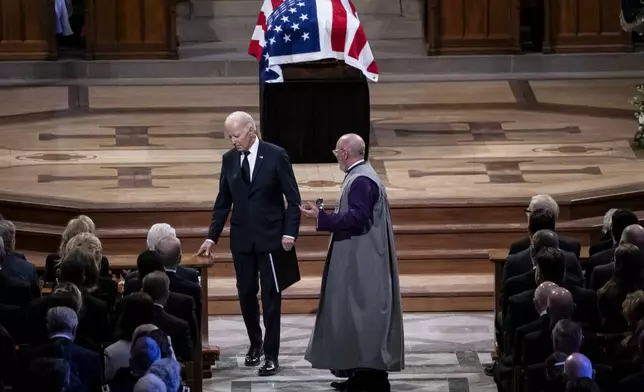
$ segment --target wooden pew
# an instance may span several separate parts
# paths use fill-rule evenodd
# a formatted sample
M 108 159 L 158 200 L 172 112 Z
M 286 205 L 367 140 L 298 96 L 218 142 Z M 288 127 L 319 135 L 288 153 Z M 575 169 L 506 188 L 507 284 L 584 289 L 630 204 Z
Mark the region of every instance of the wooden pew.
M 55 38 L 54 11 L 53 1 L 49 0 L 0 0 L 0 60 L 49 60 L 57 58 L 57 47 Z
M 543 49 L 544 53 L 607 52 L 625 52 L 634 50 L 630 34 L 623 31 L 620 22 L 620 0 L 545 0 L 545 32 Z
M 191 383 L 191 391 L 196 392 L 201 392 L 203 389 L 204 370 L 208 376 L 212 375 L 210 368 L 204 369 L 204 359 L 209 366 L 214 361 L 219 359 L 219 347 L 209 347 L 208 316 L 208 268 L 213 265 L 213 260 L 208 257 L 187 256 L 182 259 L 181 265 L 198 269 L 201 277 L 201 286 L 203 299 L 201 313 L 201 335 L 198 337 L 199 341 L 195 343 L 195 349 L 191 365 L 193 369 Z M 136 268 L 136 256 L 116 256 L 109 258 L 111 268 L 127 270 Z M 44 270 L 46 254 L 40 252 L 20 251 L 26 256 L 29 261 L 35 265 L 38 270 Z M 51 293 L 51 289 L 47 288 L 43 288 L 43 293 Z
M 86 27 L 87 36 L 86 43 L 86 58 L 91 59 L 174 59 L 178 58 L 177 49 L 176 24 L 176 6 L 177 0 L 87 0 Z
M 425 37 L 427 44 L 427 51 L 428 55 L 443 54 L 465 54 L 516 53 L 520 52 L 519 21 L 519 1 L 513 0 L 470 0 L 466 2 L 451 0 L 428 0 Z

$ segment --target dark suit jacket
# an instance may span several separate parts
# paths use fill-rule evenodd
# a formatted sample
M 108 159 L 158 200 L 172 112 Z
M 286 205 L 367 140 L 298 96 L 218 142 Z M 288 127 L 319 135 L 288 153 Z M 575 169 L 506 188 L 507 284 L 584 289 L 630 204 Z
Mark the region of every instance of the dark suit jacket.
M 251 183 L 247 184 L 242 178 L 240 152 L 235 149 L 231 149 L 223 155 L 218 194 L 214 205 L 208 238 L 217 243 L 231 209 L 234 205 L 230 219 L 230 247 L 232 253 L 270 253 L 280 248 L 283 234 L 297 238 L 300 224 L 300 210 L 301 198 L 290 160 L 285 150 L 273 144 L 258 140 L 259 145 Z M 288 204 L 285 210 L 284 203 L 284 195 Z
M 38 281 L 38 275 L 35 266 L 26 260 L 10 252 L 0 256 L 0 265 L 3 271 L 8 277 L 21 280 L 30 285 L 32 298 L 36 298 L 40 297 L 40 287 Z
M 559 248 L 572 253 L 579 259 L 580 255 L 581 247 L 580 242 L 576 239 L 565 236 L 558 234 L 559 244 Z M 509 255 L 514 254 L 529 248 L 531 243 L 530 242 L 530 237 L 526 237 L 511 244 L 509 250 Z
M 584 269 L 587 279 L 586 283 L 588 288 L 592 288 L 591 283 L 591 278 L 593 273 L 596 268 L 600 266 L 609 264 L 613 261 L 615 248 L 611 246 L 611 248 L 597 253 L 590 257 L 587 261 L 583 263 L 582 268 Z
M 188 361 L 192 359 L 192 352 L 193 344 L 190 338 L 190 334 L 188 324 L 184 321 L 167 313 L 162 307 L 155 305 L 154 314 L 154 324 L 157 326 L 170 337 L 172 341 L 172 345 L 178 360 Z
M 193 268 L 178 266 L 176 271 L 177 275 L 183 279 L 190 281 L 196 284 L 199 284 L 199 274 L 197 270 Z M 138 269 L 127 274 L 125 278 L 125 288 L 128 288 L 128 283 L 133 279 L 139 279 L 139 274 Z M 140 290 L 140 286 L 136 291 Z M 124 294 L 126 295 L 129 293 L 125 292 Z
M 592 256 L 600 252 L 613 248 L 614 244 L 610 234 L 606 235 L 608 236 L 605 235 L 599 243 L 593 244 L 589 247 L 589 256 Z
M 85 349 L 65 338 L 56 338 L 43 345 L 24 349 L 18 352 L 19 362 L 20 369 L 26 373 L 30 363 L 39 358 L 46 357 L 50 357 L 66 359 L 69 362 L 71 370 L 71 381 L 69 392 L 100 392 L 102 386 L 103 374 L 101 354 Z M 23 373 L 19 379 L 26 381 L 29 375 Z
M 611 278 L 614 273 L 615 269 L 614 263 L 610 263 L 608 264 L 602 265 L 595 268 L 590 278 L 590 283 L 589 288 L 595 291 L 597 291 L 603 287 Z
M 13 305 L 21 307 L 25 306 L 32 301 L 32 288 L 31 284 L 21 279 L 11 277 L 4 271 L 0 271 L 0 303 L 9 305 Z
M 533 269 L 533 263 L 530 254 L 530 250 L 529 248 L 519 252 L 508 256 L 504 265 L 502 279 L 503 282 L 510 278 L 527 272 Z M 580 263 L 573 253 L 563 250 L 564 255 L 566 259 L 566 270 L 567 274 L 573 275 L 578 278 L 580 282 L 583 282 L 583 275 Z
M 541 329 L 527 334 L 524 338 L 522 359 L 520 365 L 525 366 L 544 362 L 553 352 L 552 335 L 552 329 L 549 324 Z
M 527 324 L 537 319 L 538 315 L 535 309 L 533 300 L 535 290 L 534 288 L 513 296 L 509 298 L 508 303 L 507 312 L 503 317 L 503 324 L 505 333 L 513 333 L 519 327 Z M 597 303 L 597 296 L 594 291 L 575 286 L 568 286 L 567 288 L 570 292 L 576 305 L 576 309 L 572 319 L 578 322 L 586 324 L 593 328 L 598 328 L 601 323 Z
M 202 303 L 202 292 L 200 286 L 192 282 L 183 279 L 177 276 L 177 274 L 169 271 L 167 272 L 170 282 L 170 291 L 191 297 L 194 302 L 195 318 L 196 316 L 197 327 L 201 327 Z M 175 309 L 173 305 L 171 309 Z
M 45 270 L 43 276 L 43 280 L 48 283 L 56 282 L 57 275 L 56 274 L 56 266 L 60 260 L 60 256 L 56 253 L 47 255 L 45 262 Z M 100 269 L 101 272 L 105 271 L 109 271 L 109 261 L 104 255 L 101 260 L 101 264 Z M 103 277 L 109 277 L 104 275 L 103 275 Z
M 617 391 L 622 392 L 640 392 L 644 390 L 644 372 L 641 372 L 630 376 L 620 381 L 618 385 Z

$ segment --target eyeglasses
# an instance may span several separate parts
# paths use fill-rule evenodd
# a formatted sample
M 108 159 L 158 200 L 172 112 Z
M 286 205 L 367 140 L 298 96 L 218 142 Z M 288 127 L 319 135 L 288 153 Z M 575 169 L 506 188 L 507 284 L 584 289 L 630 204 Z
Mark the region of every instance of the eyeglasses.
M 332 150 L 332 153 L 335 154 L 333 155 L 337 157 L 340 152 L 344 150 L 344 148 L 339 148 L 341 149 L 336 149 Z
M 529 216 L 532 212 L 529 208 L 527 208 L 524 210 L 526 214 L 527 215 Z

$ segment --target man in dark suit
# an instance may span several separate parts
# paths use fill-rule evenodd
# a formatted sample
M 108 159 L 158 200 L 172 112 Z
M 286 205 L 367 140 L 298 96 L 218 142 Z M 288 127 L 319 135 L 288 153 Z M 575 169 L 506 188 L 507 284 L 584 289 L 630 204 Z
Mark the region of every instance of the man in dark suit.
M 167 236 L 160 240 L 156 246 L 156 256 L 163 266 L 170 282 L 170 292 L 182 294 L 191 297 L 194 302 L 195 313 L 197 324 L 200 329 L 203 307 L 202 291 L 199 285 L 179 277 L 176 271 L 181 259 L 182 252 L 181 247 L 181 243 L 177 237 Z
M 502 281 L 505 282 L 509 279 L 527 272 L 534 268 L 533 257 L 542 249 L 548 247 L 555 248 L 559 248 L 558 235 L 553 231 L 546 229 L 535 231 L 531 238 L 531 246 L 527 249 L 515 254 L 509 255 L 503 269 Z M 566 258 L 566 268 L 567 278 L 577 279 L 582 286 L 584 279 L 580 263 L 573 253 L 562 250 Z M 538 211 L 531 215 L 531 222 L 543 219 L 551 219 L 548 215 Z
M 589 287 L 594 290 L 597 291 L 605 285 L 611 278 L 615 270 L 614 257 L 612 257 L 609 263 L 595 267 L 591 275 Z M 625 243 L 634 245 L 641 249 L 644 249 L 644 228 L 636 223 L 637 224 L 632 224 L 623 229 L 620 237 L 615 237 L 620 239 L 617 245 Z M 611 250 L 611 255 L 614 256 L 614 250 Z
M 170 283 L 167 275 L 159 270 L 146 275 L 143 280 L 143 292 L 148 293 L 154 302 L 155 307 L 154 314 L 154 324 L 157 326 L 171 338 L 175 353 L 179 360 L 188 361 L 192 358 L 192 354 L 193 342 L 191 341 L 188 324 L 184 321 L 167 313 L 164 309 L 165 305 L 170 293 L 169 287 Z
M 0 238 L 2 238 L 4 245 L 4 254 L 0 254 L 0 268 L 8 277 L 21 280 L 29 284 L 31 288 L 31 294 L 34 299 L 40 297 L 40 289 L 36 267 L 25 259 L 14 254 L 16 229 L 13 223 L 7 220 L 0 220 Z
M 526 212 L 528 217 L 537 210 L 544 210 L 551 214 L 554 218 L 553 223 L 542 227 L 529 228 L 528 236 L 511 244 L 509 250 L 509 254 L 515 254 L 530 247 L 530 236 L 536 231 L 544 229 L 555 231 L 555 226 L 556 220 L 559 214 L 559 207 L 555 200 L 550 195 L 537 195 L 532 198 Z M 580 256 L 581 246 L 578 240 L 565 236 L 559 235 L 560 249 L 573 253 L 578 260 Z M 530 229 L 534 230 L 531 233 Z
M 236 273 L 238 294 L 242 313 L 250 341 L 250 347 L 245 359 L 246 366 L 253 366 L 259 363 L 262 352 L 262 334 L 259 322 L 260 317 L 257 296 L 259 290 L 258 273 L 261 281 L 264 322 L 266 332 L 263 347 L 265 360 L 258 374 L 266 376 L 277 373 L 279 366 L 278 362 L 280 331 L 281 294 L 276 286 L 271 267 L 270 255 L 282 247 L 286 252 L 291 250 L 299 233 L 301 199 L 291 163 L 285 150 L 275 145 L 259 140 L 255 124 L 251 116 L 242 112 L 235 112 L 226 119 L 225 127 L 234 147 L 223 155 L 219 188 L 207 239 L 199 250 L 199 255 L 210 255 L 211 247 L 218 241 L 230 210 L 234 206 L 230 220 L 230 245 Z M 284 207 L 284 196 L 288 205 Z
M 612 264 L 611 263 L 614 258 L 614 252 L 621 238 L 623 231 L 627 227 L 638 223 L 638 217 L 631 211 L 627 209 L 618 209 L 613 213 L 612 217 L 610 233 L 613 245 L 609 249 L 601 251 L 591 256 L 583 266 L 585 274 L 588 278 L 587 282 L 589 288 L 595 289 L 591 284 L 591 278 L 596 267 Z
M 25 349 L 19 351 L 18 369 L 26 370 L 38 358 L 46 357 L 61 358 L 68 361 L 71 369 L 69 392 L 101 392 L 103 376 L 101 354 L 82 348 L 74 343 L 76 329 L 78 324 L 78 319 L 76 313 L 73 309 L 65 307 L 56 307 L 49 310 L 47 316 L 47 326 L 51 340 L 43 345 Z M 21 374 L 16 380 L 25 382 L 29 379 L 26 374 Z
M 166 312 L 188 323 L 190 330 L 190 337 L 193 343 L 196 343 L 199 331 L 196 315 L 198 310 L 195 307 L 194 300 L 191 296 L 175 292 L 170 291 L 168 298 L 164 306 Z M 125 282 L 124 293 L 125 296 L 135 292 L 141 291 L 142 287 L 141 278 L 145 278 L 148 274 L 157 271 L 165 272 L 165 270 L 155 251 L 147 250 L 138 255 L 137 262 L 137 276 Z M 117 317 L 122 312 L 118 303 L 117 304 L 115 314 Z

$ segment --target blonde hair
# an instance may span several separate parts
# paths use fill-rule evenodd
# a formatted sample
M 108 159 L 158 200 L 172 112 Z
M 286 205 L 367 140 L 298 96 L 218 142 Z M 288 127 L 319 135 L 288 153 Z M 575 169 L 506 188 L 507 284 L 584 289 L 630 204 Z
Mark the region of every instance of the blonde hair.
M 61 259 L 63 259 L 73 250 L 79 248 L 84 252 L 90 255 L 100 270 L 100 264 L 101 262 L 103 249 L 100 241 L 94 234 L 87 232 L 83 232 L 76 235 L 68 241 L 61 255 Z
M 62 260 L 64 251 L 67 244 L 72 238 L 79 234 L 84 233 L 95 233 L 95 227 L 94 223 L 90 218 L 85 215 L 81 215 L 69 221 L 62 235 L 58 253 Z

